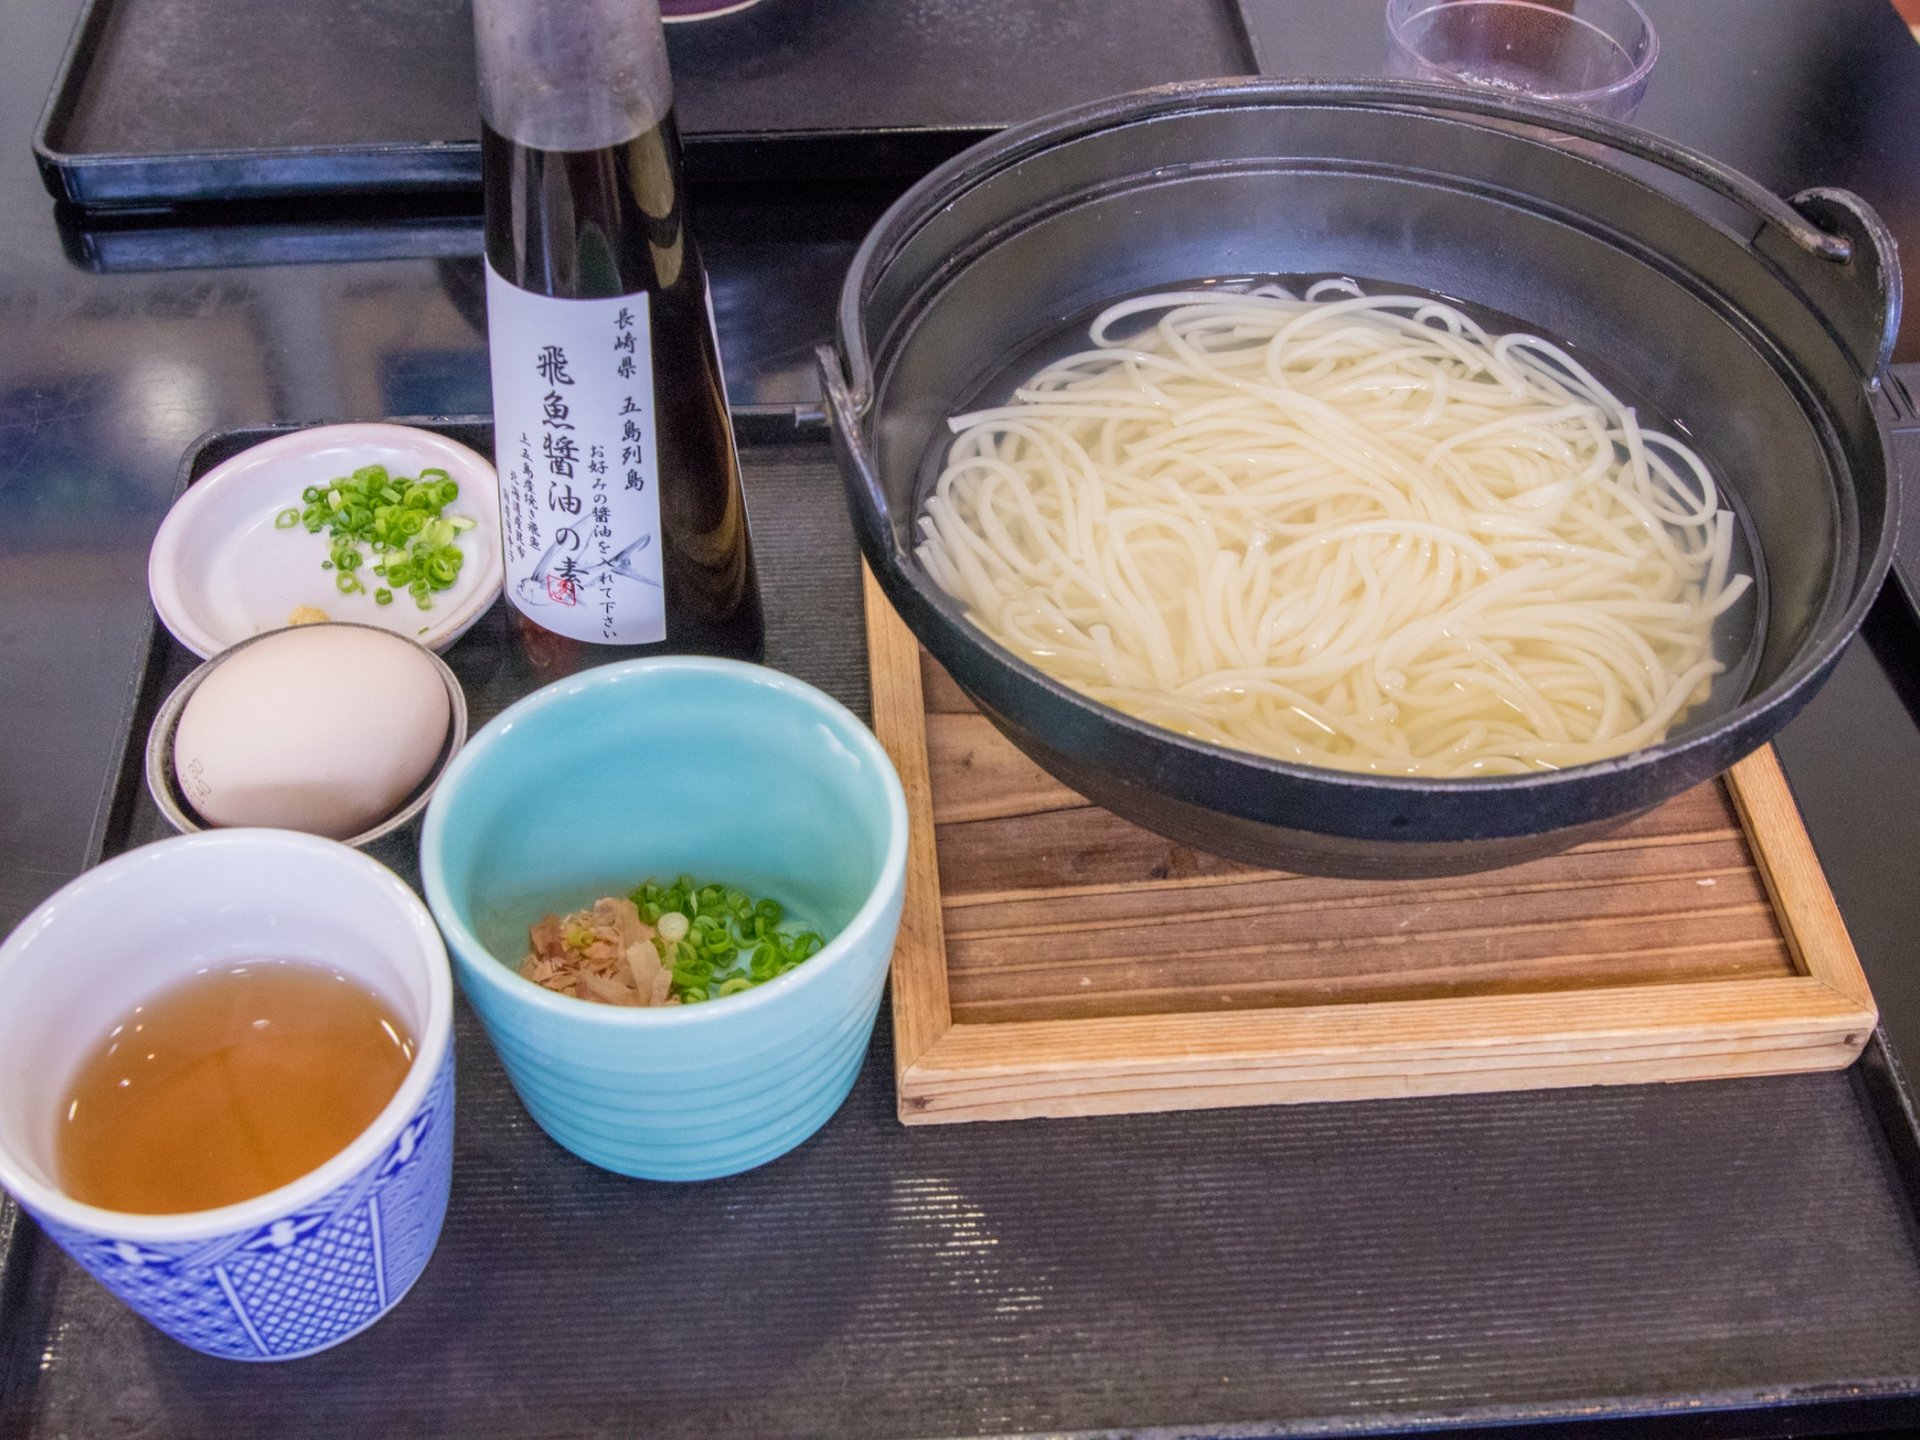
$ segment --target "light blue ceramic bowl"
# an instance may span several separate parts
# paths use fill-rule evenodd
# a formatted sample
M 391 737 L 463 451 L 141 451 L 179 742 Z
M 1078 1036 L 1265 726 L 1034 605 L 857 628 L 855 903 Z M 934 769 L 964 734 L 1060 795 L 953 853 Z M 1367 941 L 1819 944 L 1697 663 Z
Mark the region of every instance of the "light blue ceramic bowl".
M 766 668 L 729 661 L 672 657 L 626 661 L 547 686 L 504 712 L 474 736 L 446 771 L 426 816 L 420 864 L 429 904 L 452 948 L 456 973 L 529 1113 L 559 1143 L 597 1166 L 648 1179 L 698 1180 L 736 1173 L 783 1155 L 823 1125 L 848 1095 L 869 1043 L 901 915 L 908 827 L 901 784 L 877 740 L 848 710 L 808 685 Z M 742 994 L 687 1006 L 638 1009 L 607 1006 L 551 993 L 516 973 L 533 921 L 632 890 L 641 880 L 687 873 L 772 897 L 829 943 L 789 973 Z

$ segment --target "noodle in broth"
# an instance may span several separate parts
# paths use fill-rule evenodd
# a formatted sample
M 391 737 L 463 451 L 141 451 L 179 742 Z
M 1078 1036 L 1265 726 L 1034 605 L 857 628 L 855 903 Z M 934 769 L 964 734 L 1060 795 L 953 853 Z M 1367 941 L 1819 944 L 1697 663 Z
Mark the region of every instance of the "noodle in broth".
M 1297 299 L 1281 287 L 1153 293 L 1111 305 L 1091 323 L 1091 347 L 1045 366 L 1002 405 L 953 418 L 954 442 L 921 516 L 917 557 L 988 635 L 1050 675 L 1121 711 L 1200 739 L 1304 764 L 1416 777 L 1501 776 L 1580 764 L 1656 744 L 1711 688 L 1715 621 L 1751 587 L 1751 576 L 1730 573 L 1735 524 L 1700 457 L 1675 438 L 1639 427 L 1633 411 L 1563 350 L 1527 334 L 1492 335 L 1459 309 L 1423 295 L 1365 295 L 1350 280 L 1318 282 Z M 1158 315 L 1139 335 L 1115 339 L 1116 326 Z

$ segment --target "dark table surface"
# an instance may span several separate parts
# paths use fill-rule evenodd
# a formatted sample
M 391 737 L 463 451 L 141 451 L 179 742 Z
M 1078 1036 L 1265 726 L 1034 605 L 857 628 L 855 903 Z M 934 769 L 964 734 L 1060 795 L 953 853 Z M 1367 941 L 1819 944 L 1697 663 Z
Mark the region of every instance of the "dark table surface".
M 1920 1277 L 1911 1201 L 1890 1181 L 1854 1075 L 1616 1091 L 904 1132 L 892 1124 L 882 1028 L 875 1063 L 824 1147 L 714 1193 L 749 1248 L 756 1206 L 788 1218 L 835 1293 L 797 1299 L 813 1278 L 772 1272 L 758 1295 L 707 1294 L 678 1318 L 710 1347 L 764 1344 L 766 1323 L 857 1313 L 859 1324 L 776 1347 L 770 1372 L 799 1387 L 784 1412 L 727 1393 L 727 1366 L 693 1366 L 654 1416 L 612 1407 L 620 1386 L 590 1365 L 574 1410 L 554 1411 L 539 1366 L 455 1346 L 445 1392 L 407 1411 L 407 1432 L 452 1431 L 451 1393 L 500 1382 L 505 1430 L 701 1433 L 985 1433 L 1173 1427 L 1185 1433 L 1460 1423 L 1489 1414 L 1559 1423 L 1615 1413 L 1731 1411 L 1701 1434 L 1920 1419 L 1906 1376 L 1920 1374 Z M 0 0 L 0 891 L 0 929 L 90 863 L 147 633 L 145 551 L 193 438 L 219 426 L 489 409 L 470 215 L 458 202 L 420 213 L 369 206 L 101 230 L 55 212 L 34 170 L 28 140 L 76 10 L 73 0 Z M 1648 0 L 1666 45 L 1639 121 L 1720 156 L 1784 194 L 1814 183 L 1852 186 L 1881 209 L 1920 272 L 1920 50 L 1882 0 Z M 1920 1057 L 1920 628 L 1891 590 L 1829 684 L 1778 746 L 1880 1003 L 1889 1051 Z M 802 403 L 841 269 L 889 193 L 852 184 L 834 188 L 712 187 L 695 196 L 736 403 Z M 117 1340 L 41 1316 L 63 1351 L 99 1360 L 100 1408 L 0 1405 L 0 1424 L 65 1435 L 242 1433 L 250 1392 L 270 1407 L 290 1379 L 174 1360 L 158 1340 L 117 1369 L 99 1352 Z M 1243 0 L 1252 57 L 1268 74 L 1372 74 L 1380 61 L 1375 0 Z M 838 505 L 818 455 L 776 453 L 758 481 L 779 505 Z M 303 234 L 430 234 L 404 258 L 301 263 Z M 555 1163 L 524 1125 L 471 1139 L 498 1166 Z M 1587 1329 L 1573 1294 L 1612 1286 L 1639 1326 Z M 395 1337 L 459 1319 L 425 1283 L 391 1323 Z M 614 1182 L 579 1167 L 547 1182 L 553 1205 L 590 1207 Z M 379 1427 L 380 1398 L 341 1380 L 336 1422 Z M 1835 1374 L 1895 1408 L 1819 1410 Z M 1876 1280 L 1844 1295 L 1822 1286 L 1840 1246 Z M 96 271 L 70 260 L 106 252 L 177 268 Z M 564 1263 L 561 1242 L 532 1234 L 517 1267 Z M 1920 315 L 1909 315 L 1899 357 L 1920 360 Z M 1392 1269 L 1382 1237 L 1426 1254 Z M 252 231 L 276 238 L 265 253 L 233 244 Z M 559 1309 L 527 1318 L 550 1332 L 569 1323 Z

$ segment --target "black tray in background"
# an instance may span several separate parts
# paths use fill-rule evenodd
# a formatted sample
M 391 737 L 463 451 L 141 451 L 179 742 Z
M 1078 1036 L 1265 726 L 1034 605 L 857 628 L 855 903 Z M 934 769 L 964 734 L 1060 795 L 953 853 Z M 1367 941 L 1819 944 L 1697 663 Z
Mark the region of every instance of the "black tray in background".
M 1920 619 L 1920 363 L 1891 367 L 1881 402 L 1891 432 L 1893 456 L 1900 490 L 1900 525 L 1896 537 L 1896 550 L 1891 580 L 1905 597 L 1915 617 Z
M 453 1200 L 438 1251 L 411 1296 L 369 1333 L 308 1361 L 253 1367 L 199 1357 L 143 1326 L 0 1200 L 0 1436 L 159 1440 L 327 1436 L 845 1436 L 1346 1434 L 1538 1420 L 1631 1434 L 1748 1435 L 1920 1422 L 1920 1287 L 1913 1124 L 1879 1039 L 1851 1072 L 1737 1081 L 908 1129 L 896 1123 L 886 1018 L 851 1098 L 820 1134 L 781 1160 L 735 1179 L 681 1186 L 621 1180 L 562 1153 L 525 1116 L 464 1003 L 456 1026 L 460 1088 Z M 823 432 L 763 411 L 741 417 L 742 458 L 768 602 L 768 660 L 868 713 L 857 557 Z M 106 855 L 167 833 L 140 779 L 140 744 L 155 706 L 195 661 L 156 627 L 100 849 Z M 540 679 L 499 607 L 447 654 L 480 724 Z M 213 435 L 182 467 L 185 482 L 277 428 Z M 486 421 L 423 422 L 488 452 Z M 412 834 L 373 853 L 416 880 Z
M 320 193 L 473 190 L 479 183 L 475 78 L 469 0 L 88 0 L 34 141 L 44 180 L 54 196 L 87 207 L 158 205 Z M 1001 127 L 1079 101 L 1166 81 L 1248 73 L 1254 66 L 1234 0 L 765 0 L 742 14 L 669 28 L 669 45 L 690 172 L 695 179 L 802 180 L 912 176 Z

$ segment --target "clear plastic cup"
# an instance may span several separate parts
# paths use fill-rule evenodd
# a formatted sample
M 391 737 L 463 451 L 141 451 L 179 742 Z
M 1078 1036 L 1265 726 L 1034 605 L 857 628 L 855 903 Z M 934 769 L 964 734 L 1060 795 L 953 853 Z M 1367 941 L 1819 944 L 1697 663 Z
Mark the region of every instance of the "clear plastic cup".
M 1658 39 L 1650 19 L 1635 0 L 1387 0 L 1386 21 L 1389 75 L 1461 83 L 1498 93 L 1568 104 L 1608 118 L 1625 119 L 1638 107 L 1658 54 Z

